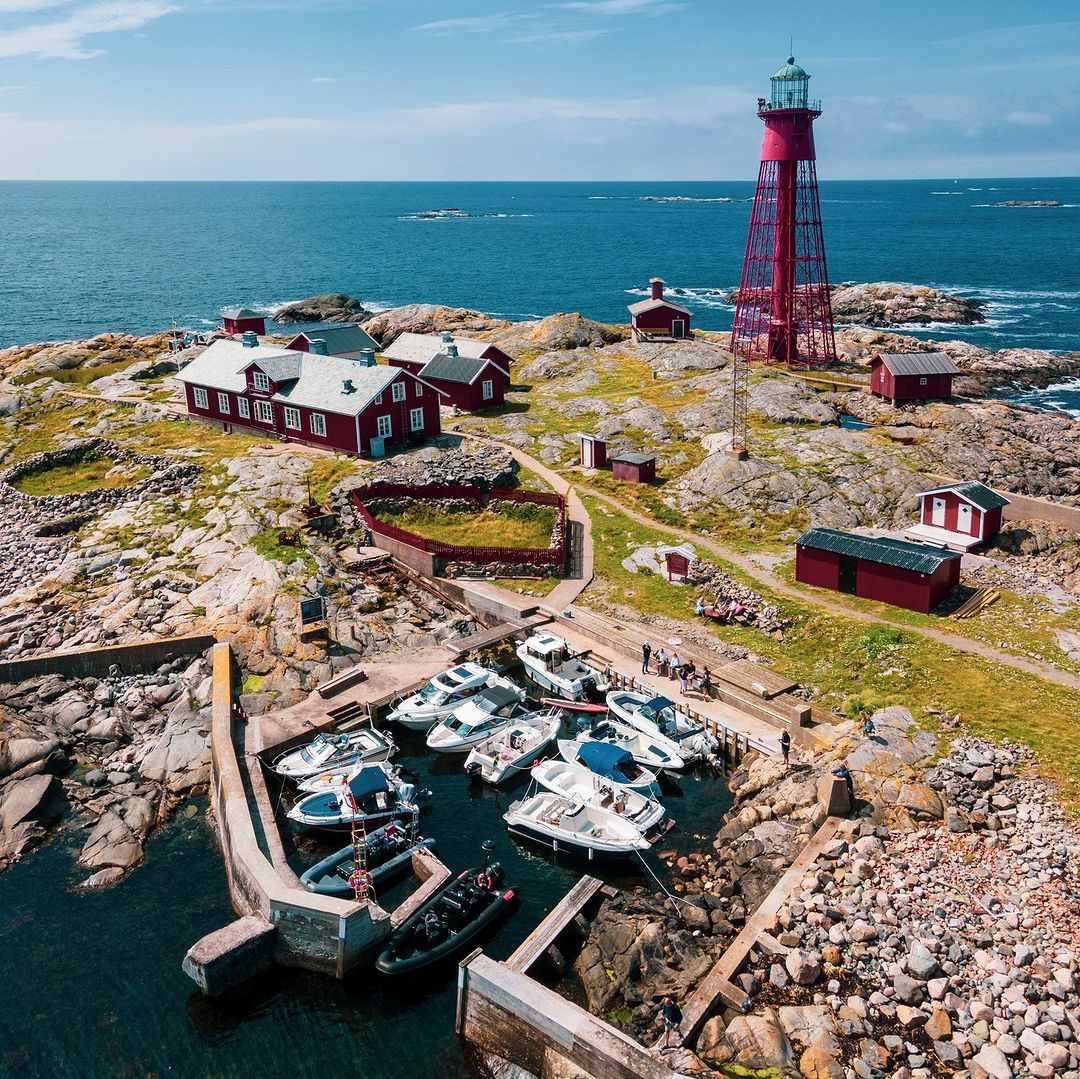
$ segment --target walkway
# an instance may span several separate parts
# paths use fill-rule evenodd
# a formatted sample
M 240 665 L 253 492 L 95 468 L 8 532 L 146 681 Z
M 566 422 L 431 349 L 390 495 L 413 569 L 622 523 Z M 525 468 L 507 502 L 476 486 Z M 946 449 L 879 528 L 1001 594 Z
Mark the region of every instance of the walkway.
M 648 516 L 634 511 L 611 496 L 590 487 L 583 487 L 586 492 L 636 523 L 662 533 L 679 537 L 722 558 L 774 591 L 798 602 L 809 603 L 830 613 L 854 620 L 914 633 L 957 650 L 1021 670 L 1062 686 L 1080 691 L 1080 678 L 1038 661 L 1016 656 L 968 638 L 929 627 L 914 626 L 896 622 L 872 613 L 861 611 L 808 590 L 797 589 L 749 558 L 698 533 L 663 524 Z

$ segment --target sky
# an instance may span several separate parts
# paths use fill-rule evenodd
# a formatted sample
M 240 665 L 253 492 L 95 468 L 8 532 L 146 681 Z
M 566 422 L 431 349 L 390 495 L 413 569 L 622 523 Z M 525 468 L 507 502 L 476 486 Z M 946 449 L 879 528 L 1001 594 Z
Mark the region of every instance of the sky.
M 822 179 L 1080 176 L 1080 21 L 1074 1 L 934 0 L 735 3 L 730 0 L 44 0 L 0 0 L 0 176 L 10 179 L 613 180 L 742 180 L 756 175 L 761 129 L 754 104 L 792 47 L 825 111 L 815 126 Z

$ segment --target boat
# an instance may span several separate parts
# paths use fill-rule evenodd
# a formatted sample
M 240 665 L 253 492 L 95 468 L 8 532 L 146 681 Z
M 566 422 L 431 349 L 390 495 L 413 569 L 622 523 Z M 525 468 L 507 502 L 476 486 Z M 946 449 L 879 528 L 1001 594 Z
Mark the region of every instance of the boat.
M 473 746 L 465 762 L 465 772 L 496 786 L 513 774 L 529 768 L 558 735 L 562 721 L 561 713 L 555 708 L 548 711 L 515 719 L 499 733 Z
M 593 714 L 605 714 L 608 709 L 606 704 L 577 700 L 569 700 L 544 696 L 540 698 L 540 703 L 546 706 L 576 713 Z
M 649 735 L 661 735 L 673 741 L 688 760 L 713 760 L 721 747 L 715 736 L 702 725 L 694 722 L 668 698 L 654 694 L 617 690 L 608 693 L 606 699 L 610 711 L 615 718 Z
M 517 903 L 514 889 L 504 887 L 504 871 L 497 862 L 486 868 L 466 870 L 445 885 L 394 932 L 376 962 L 376 969 L 382 974 L 396 976 L 408 974 L 464 953 L 487 928 L 511 911 Z
M 590 861 L 598 855 L 623 856 L 650 849 L 650 845 L 639 829 L 620 815 L 544 789 L 512 804 L 504 817 L 508 829 L 537 839 L 552 847 L 554 851 L 573 850 L 586 853 Z
M 271 770 L 283 777 L 295 780 L 301 780 L 323 772 L 336 771 L 344 772 L 359 764 L 375 763 L 388 760 L 397 750 L 395 741 L 387 734 L 368 727 L 354 732 L 338 734 L 319 733 L 309 745 L 282 753 L 270 765 Z
M 422 849 L 437 851 L 435 839 L 419 837 L 409 828 L 392 821 L 368 835 L 361 843 L 364 864 L 369 875 L 369 886 L 377 895 L 380 888 L 411 868 L 413 852 Z M 301 883 L 310 891 L 318 894 L 350 897 L 356 894 L 350 880 L 356 866 L 356 853 L 351 843 L 309 868 L 300 877 Z
M 646 837 L 666 833 L 674 823 L 665 820 L 666 810 L 660 801 L 621 784 L 585 765 L 560 759 L 541 761 L 531 771 L 531 777 L 540 786 L 566 798 L 615 813 L 631 823 Z M 637 767 L 625 752 L 599 743 L 591 743 L 586 747 L 597 755 L 619 753 L 633 767 Z
M 492 684 L 512 684 L 489 669 L 472 661 L 459 664 L 435 676 L 419 691 L 394 703 L 388 719 L 399 723 L 408 728 L 426 732 L 435 723 L 444 718 L 465 701 Z
M 644 797 L 658 797 L 661 792 L 656 773 L 636 761 L 628 750 L 603 741 L 573 740 L 560 739 L 557 744 L 560 755 L 565 762 L 580 766 L 602 778 L 615 783 Z
M 359 824 L 369 831 L 395 820 L 413 822 L 419 817 L 419 809 L 412 800 L 414 786 L 401 780 L 394 769 L 384 763 L 365 766 L 347 783 L 342 783 L 339 789 L 308 794 L 293 805 L 286 817 L 296 825 L 309 828 L 337 830 Z
M 646 733 L 610 717 L 578 735 L 580 740 L 608 742 L 627 750 L 638 763 L 653 768 L 683 769 L 687 763 L 686 757 L 675 742 L 663 735 Z
M 505 729 L 511 721 L 534 715 L 523 701 L 524 691 L 517 687 L 494 686 L 484 690 L 461 705 L 448 716 L 432 727 L 427 736 L 427 746 L 435 751 L 448 753 L 467 752 L 475 745 L 490 738 Z
M 516 653 L 523 665 L 527 676 L 543 689 L 567 699 L 578 700 L 586 699 L 591 692 L 599 688 L 604 680 L 602 674 L 572 653 L 569 645 L 563 638 L 546 631 L 539 631 L 516 646 Z

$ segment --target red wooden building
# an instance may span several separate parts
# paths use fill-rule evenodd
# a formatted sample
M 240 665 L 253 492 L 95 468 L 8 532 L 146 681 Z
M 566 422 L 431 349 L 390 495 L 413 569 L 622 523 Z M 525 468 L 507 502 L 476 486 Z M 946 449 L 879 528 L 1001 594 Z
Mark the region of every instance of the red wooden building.
M 691 313 L 689 309 L 664 298 L 664 281 L 656 277 L 650 280 L 651 298 L 628 306 L 631 317 L 631 333 L 633 341 L 678 340 L 691 336 Z
M 240 334 L 246 332 L 253 332 L 258 335 L 265 335 L 265 318 L 256 312 L 244 307 L 226 309 L 223 313 L 224 331 L 231 334 Z
M 600 469 L 605 467 L 607 463 L 607 441 L 594 435 L 581 433 L 579 437 L 580 461 L 581 466 L 587 468 Z
M 952 381 L 958 370 L 949 356 L 939 352 L 897 354 L 877 353 L 869 360 L 871 392 L 895 405 L 906 401 L 932 399 L 946 399 L 952 396 Z
M 374 353 L 378 351 L 380 344 L 359 326 L 352 324 L 342 324 L 303 331 L 287 343 L 286 348 L 306 352 L 314 352 L 332 356 L 341 356 L 352 359 L 365 359 L 364 354 L 370 352 L 374 361 Z
M 185 385 L 187 409 L 191 416 L 219 422 L 228 428 L 240 427 L 353 454 L 380 456 L 387 448 L 430 438 L 440 434 L 439 392 L 409 372 L 383 365 L 366 365 L 350 359 L 261 345 L 249 334 L 243 342 L 219 339 L 182 369 L 176 378 Z
M 656 466 L 656 456 L 633 452 L 628 452 L 607 457 L 612 467 L 612 474 L 614 479 L 637 483 L 650 483 L 655 480 Z
M 440 353 L 427 362 L 417 375 L 442 393 L 442 403 L 452 405 L 463 411 L 474 412 L 489 408 L 501 406 L 504 402 L 506 379 L 502 370 L 492 361 L 485 359 L 474 359 L 458 355 L 455 344 L 447 345 L 450 353 Z
M 1000 529 L 1003 509 L 1010 501 L 978 481 L 966 481 L 936 488 L 920 493 L 920 522 L 905 530 L 905 535 L 913 540 L 947 546 L 953 549 L 966 550 L 992 539 Z
M 381 353 L 389 363 L 412 371 L 417 375 L 435 356 L 449 354 L 451 346 L 455 347 L 458 356 L 476 360 L 484 359 L 493 362 L 501 371 L 505 382 L 509 383 L 512 358 L 496 345 L 490 342 L 454 336 L 450 331 L 429 335 L 406 332 L 401 334 Z
M 796 579 L 800 582 L 927 613 L 940 604 L 959 583 L 961 555 L 956 552 L 891 538 L 872 538 L 827 528 L 811 528 L 796 539 Z

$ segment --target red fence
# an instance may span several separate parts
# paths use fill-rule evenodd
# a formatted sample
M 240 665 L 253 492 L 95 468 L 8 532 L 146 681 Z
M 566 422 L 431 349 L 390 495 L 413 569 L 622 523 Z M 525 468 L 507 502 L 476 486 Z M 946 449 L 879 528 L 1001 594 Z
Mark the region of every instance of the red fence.
M 567 544 L 567 522 L 565 497 L 552 493 L 492 488 L 485 491 L 474 485 L 378 483 L 354 489 L 351 493 L 356 508 L 371 531 L 420 550 L 456 562 L 529 564 L 565 567 Z M 377 519 L 366 509 L 365 502 L 372 499 L 406 497 L 422 500 L 460 498 L 476 502 L 478 508 L 494 500 L 558 507 L 560 522 L 557 540 L 545 548 L 527 548 L 467 546 L 451 544 L 429 539 Z

